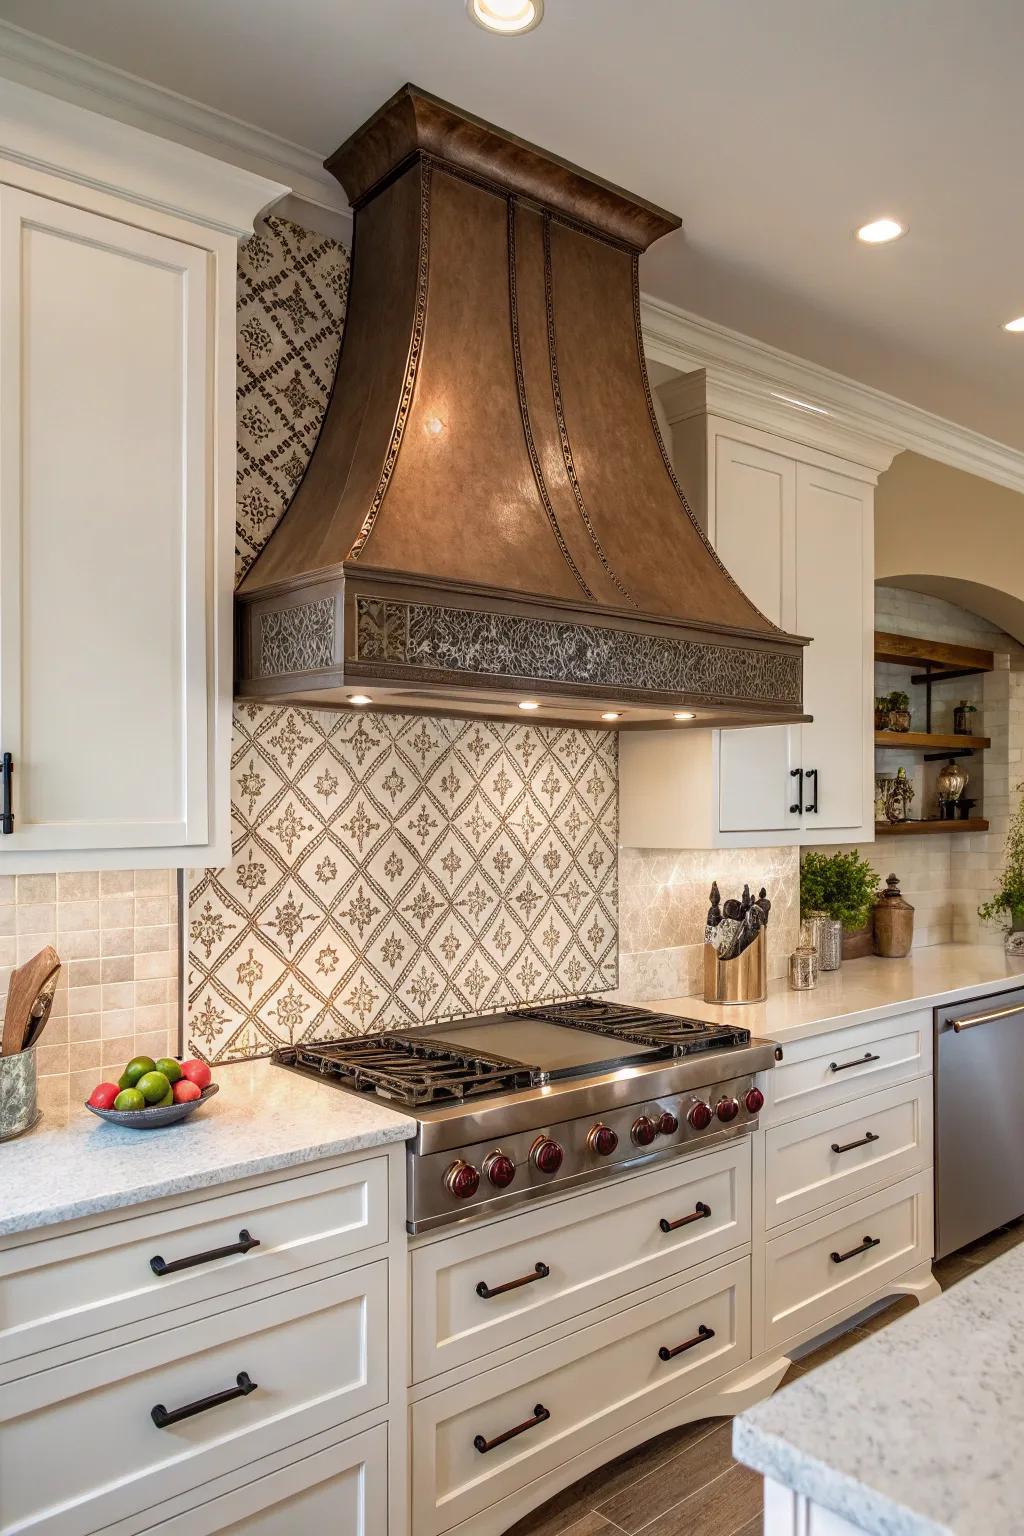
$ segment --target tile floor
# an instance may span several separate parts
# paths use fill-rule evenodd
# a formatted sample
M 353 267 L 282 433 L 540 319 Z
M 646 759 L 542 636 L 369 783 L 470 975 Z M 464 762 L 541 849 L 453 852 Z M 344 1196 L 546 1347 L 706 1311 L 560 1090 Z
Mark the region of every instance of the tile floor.
M 513 1526 L 506 1536 L 652 1536 L 757 1536 L 761 1531 L 761 1477 L 736 1463 L 731 1456 L 731 1420 L 706 1419 L 669 1431 L 581 1479 Z M 1024 1239 L 1024 1217 L 937 1263 L 935 1275 L 944 1290 Z M 904 1297 L 792 1365 L 787 1381 L 804 1374 L 884 1327 L 916 1304 Z

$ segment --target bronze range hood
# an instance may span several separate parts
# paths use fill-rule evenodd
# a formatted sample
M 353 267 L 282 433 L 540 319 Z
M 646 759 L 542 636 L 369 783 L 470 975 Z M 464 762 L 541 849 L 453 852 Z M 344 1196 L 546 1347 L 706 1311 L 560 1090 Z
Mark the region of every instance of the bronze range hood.
M 376 707 L 519 719 L 522 701 L 540 706 L 531 718 L 593 725 L 616 711 L 615 727 L 674 725 L 677 713 L 693 713 L 695 726 L 777 723 L 802 719 L 802 640 L 778 630 L 737 587 L 704 537 L 678 485 L 656 424 L 641 339 L 637 258 L 655 239 L 679 226 L 678 218 L 411 86 L 403 87 L 327 161 L 355 209 L 353 264 L 341 358 L 319 440 L 293 502 L 238 589 L 238 694 L 331 707 L 369 698 Z

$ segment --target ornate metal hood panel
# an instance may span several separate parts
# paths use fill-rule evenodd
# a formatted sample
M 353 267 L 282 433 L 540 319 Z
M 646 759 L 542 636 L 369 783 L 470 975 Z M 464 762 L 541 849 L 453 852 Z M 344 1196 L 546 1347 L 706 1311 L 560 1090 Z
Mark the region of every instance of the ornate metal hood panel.
M 382 705 L 498 715 L 515 712 L 524 695 L 543 705 L 543 718 L 586 720 L 620 709 L 619 725 L 669 723 L 674 711 L 694 709 L 701 725 L 802 719 L 802 644 L 773 626 L 734 583 L 707 542 L 675 478 L 655 421 L 640 335 L 638 256 L 653 240 L 679 225 L 677 218 L 407 85 L 328 160 L 355 209 L 353 269 L 341 360 L 319 442 L 295 499 L 239 589 L 239 686 L 242 694 L 342 703 L 363 692 Z

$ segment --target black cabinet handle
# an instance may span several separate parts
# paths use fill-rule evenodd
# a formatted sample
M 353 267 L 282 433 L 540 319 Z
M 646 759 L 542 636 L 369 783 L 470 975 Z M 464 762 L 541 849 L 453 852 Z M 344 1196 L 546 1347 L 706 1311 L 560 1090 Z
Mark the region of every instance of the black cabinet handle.
M 879 1140 L 879 1135 L 868 1131 L 863 1138 L 845 1144 L 831 1143 L 831 1151 L 835 1154 L 839 1154 L 870 1144 Z
M 260 1240 L 254 1239 L 246 1229 L 241 1229 L 238 1242 L 218 1249 L 208 1251 L 167 1263 L 160 1255 L 153 1256 L 149 1261 L 151 1270 L 158 1276 L 162 1276 L 238 1253 L 244 1254 L 256 1247 L 260 1246 Z
M 837 1264 L 845 1262 L 853 1257 L 879 1245 L 882 1240 L 866 1236 L 860 1245 L 842 1254 L 834 1250 L 830 1255 L 831 1261 Z
M 156 1404 L 151 1411 L 151 1417 L 157 1428 L 165 1428 L 217 1406 L 250 1394 L 257 1389 L 257 1384 L 251 1381 L 247 1373 L 243 1371 L 238 1373 L 235 1387 L 224 1390 L 170 1412 L 163 1404 Z
M 534 1407 L 532 1418 L 490 1440 L 481 1435 L 475 1436 L 473 1443 L 476 1450 L 482 1454 L 490 1451 L 518 1436 L 535 1426 L 548 1420 L 551 1416 L 549 1410 L 539 1404 Z
M 805 804 L 803 808 L 805 814 L 817 814 L 819 809 L 818 803 L 819 775 L 817 769 L 803 771 L 806 778 L 813 779 L 813 801 L 809 804 Z
M 672 1349 L 662 1346 L 658 1351 L 659 1360 L 668 1361 L 715 1336 L 714 1330 L 702 1324 L 698 1328 L 697 1335 Z
M 790 813 L 799 814 L 801 810 L 801 804 L 799 800 L 795 803 L 790 803 Z M 790 777 L 800 779 L 802 775 L 802 771 L 800 768 L 790 769 Z
M 519 1288 L 549 1276 L 550 1272 L 549 1267 L 542 1262 L 538 1262 L 532 1272 L 518 1278 L 492 1288 L 482 1281 L 477 1284 L 476 1292 L 482 1299 L 488 1299 Z
M 660 1220 L 659 1225 L 662 1233 L 668 1233 L 701 1219 L 711 1217 L 711 1208 L 703 1202 L 697 1202 L 694 1212 L 671 1222 L 664 1218 Z
M 834 1061 L 829 1063 L 829 1071 L 834 1073 L 864 1064 L 880 1060 L 880 1056 L 869 1052 L 865 1054 L 862 1058 L 853 1059 L 844 1063 L 838 1063 Z
M 11 753 L 5 751 L 0 758 L 0 835 L 11 835 L 14 831 L 14 819 L 12 805 L 13 758 Z

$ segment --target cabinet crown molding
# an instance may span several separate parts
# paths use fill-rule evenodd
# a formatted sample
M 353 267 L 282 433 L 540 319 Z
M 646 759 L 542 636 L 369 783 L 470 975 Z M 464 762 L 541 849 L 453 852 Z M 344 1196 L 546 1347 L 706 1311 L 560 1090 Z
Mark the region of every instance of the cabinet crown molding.
M 166 212 L 240 239 L 250 235 L 258 215 L 290 191 L 289 187 L 159 136 L 70 103 L 10 79 L 0 78 L 0 157 Z

